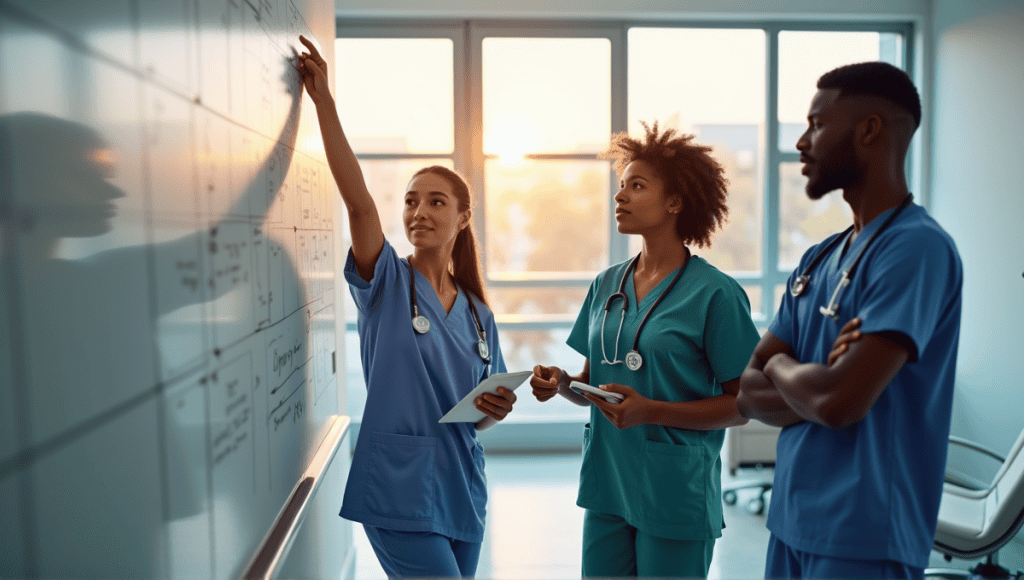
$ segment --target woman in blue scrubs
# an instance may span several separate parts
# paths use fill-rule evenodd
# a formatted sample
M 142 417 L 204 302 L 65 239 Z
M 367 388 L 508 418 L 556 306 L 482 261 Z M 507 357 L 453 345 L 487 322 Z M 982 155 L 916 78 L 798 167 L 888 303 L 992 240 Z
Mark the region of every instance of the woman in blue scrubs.
M 739 378 L 759 337 L 750 316 L 749 302 L 740 285 L 688 249 L 689 245 L 706 246 L 727 214 L 726 183 L 721 165 L 708 154 L 711 148 L 693 143 L 692 136 L 659 131 L 656 122 L 640 140 L 617 134 L 606 156 L 614 159 L 621 190 L 615 195 L 618 232 L 643 236 L 643 248 L 637 257 L 603 271 L 593 282 L 567 343 L 586 357 L 582 372 L 572 377 L 558 367 L 536 366 L 530 385 L 540 402 L 559 394 L 577 404 L 591 406 L 591 419 L 584 432 L 583 455 L 577 504 L 584 508 L 582 571 L 584 577 L 658 576 L 665 577 L 707 577 L 715 541 L 723 529 L 719 456 L 726 427 L 744 424 L 735 404 Z M 569 389 L 572 379 L 623 395 L 621 402 L 611 403 L 591 394 L 577 394 Z
M 301 54 L 303 82 L 316 106 L 327 158 L 349 215 L 352 243 L 344 272 L 359 312 L 358 326 L 362 361 L 368 394 L 340 516 L 362 524 L 382 566 L 389 577 L 447 577 L 474 576 L 483 537 L 486 497 L 483 451 L 475 432 L 492 426 L 511 411 L 516 395 L 503 387 L 476 400 L 476 407 L 487 416 L 477 423 L 438 423 L 440 418 L 491 373 L 505 372 L 494 318 L 487 305 L 471 221 L 469 185 L 456 173 L 438 165 L 418 171 L 408 185 L 403 216 L 407 236 L 416 250 L 408 259 L 400 258 L 384 236 L 375 204 L 368 192 L 357 161 L 344 135 L 325 76 L 326 64 L 310 41 L 300 38 L 310 52 Z

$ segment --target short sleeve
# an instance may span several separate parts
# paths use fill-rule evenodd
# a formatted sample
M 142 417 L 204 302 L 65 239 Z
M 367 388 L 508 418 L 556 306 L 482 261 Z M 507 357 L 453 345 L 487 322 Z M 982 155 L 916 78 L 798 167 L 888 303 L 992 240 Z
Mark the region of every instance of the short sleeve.
M 587 358 L 590 358 L 589 343 L 591 311 L 594 297 L 600 278 L 598 278 L 591 285 L 575 322 L 566 341 L 566 344 Z
M 803 255 L 797 268 L 792 272 L 787 280 L 784 293 L 773 321 L 769 326 L 768 331 L 773 335 L 792 347 L 797 344 L 798 332 L 798 323 L 796 315 L 796 297 L 788 290 L 793 287 L 793 283 L 813 260 L 820 248 L 827 248 L 840 234 L 835 234 L 808 249 Z
M 794 345 L 797 336 L 794 297 L 789 291 L 792 286 L 794 280 L 798 275 L 799 270 L 792 273 L 786 284 L 786 288 L 774 318 L 768 329 L 770 333 L 789 345 Z
M 730 284 L 714 294 L 709 304 L 705 328 L 704 349 L 717 381 L 722 383 L 740 376 L 748 363 L 751 355 L 760 338 L 750 314 L 749 301 L 744 291 L 733 281 L 729 280 Z
M 922 351 L 926 349 L 941 319 L 957 300 L 962 286 L 962 269 L 958 255 L 951 239 L 935 229 L 916 228 L 904 231 L 890 239 L 857 276 L 863 276 L 864 287 L 860 294 L 857 314 L 862 320 L 861 332 L 866 333 L 897 332 L 907 336 L 913 348 L 908 361 L 915 362 Z
M 343 273 L 348 284 L 355 303 L 360 312 L 365 314 L 376 309 L 380 302 L 382 294 L 389 280 L 395 280 L 399 277 L 398 267 L 402 264 L 390 243 L 385 239 L 381 253 L 375 265 L 372 279 L 368 281 L 363 279 L 358 272 L 351 247 L 348 253 Z

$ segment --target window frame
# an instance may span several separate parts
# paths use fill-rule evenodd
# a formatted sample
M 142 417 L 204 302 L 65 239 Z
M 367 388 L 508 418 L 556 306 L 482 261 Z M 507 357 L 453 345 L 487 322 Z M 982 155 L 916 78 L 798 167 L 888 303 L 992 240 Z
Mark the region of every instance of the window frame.
M 785 283 L 792 271 L 779 268 L 780 170 L 783 163 L 799 162 L 799 152 L 781 150 L 778 144 L 779 34 L 792 31 L 892 33 L 903 37 L 899 51 L 903 70 L 915 79 L 915 53 L 918 25 L 911 19 L 841 21 L 835 22 L 783 20 L 698 20 L 681 18 L 676 20 L 513 20 L 491 19 L 455 20 L 421 19 L 370 19 L 339 17 L 337 23 L 337 38 L 448 38 L 453 41 L 454 149 L 450 154 L 356 154 L 359 160 L 438 158 L 451 158 L 456 169 L 468 177 L 474 192 L 474 223 L 482 245 L 486 244 L 485 161 L 482 130 L 483 118 L 482 44 L 484 38 L 607 38 L 611 44 L 611 132 L 628 131 L 628 37 L 631 28 L 726 29 L 761 29 L 766 34 L 764 129 L 759 146 L 761 179 L 763 186 L 762 214 L 761 271 L 728 272 L 741 285 L 760 288 L 762 307 L 751 315 L 760 330 L 765 329 L 774 315 L 776 287 Z M 486 266 L 486 248 L 481 248 L 486 284 L 495 288 L 587 287 L 593 279 L 592 273 L 535 273 L 491 275 Z M 554 330 L 571 328 L 577 314 L 528 316 L 497 316 L 499 328 L 504 331 Z M 608 195 L 609 265 L 628 259 L 628 237 L 617 232 L 613 197 L 618 183 L 609 163 L 611 189 Z M 908 155 L 907 172 L 911 183 L 921 183 L 916 172 L 921 171 L 920 137 Z M 526 154 L 525 159 L 594 160 L 592 154 Z M 346 316 L 346 331 L 356 330 L 355 320 Z

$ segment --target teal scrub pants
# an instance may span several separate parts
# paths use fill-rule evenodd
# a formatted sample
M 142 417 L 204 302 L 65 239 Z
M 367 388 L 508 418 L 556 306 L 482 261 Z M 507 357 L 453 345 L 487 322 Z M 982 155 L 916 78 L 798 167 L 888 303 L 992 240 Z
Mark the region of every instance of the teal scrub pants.
M 586 510 L 584 518 L 582 572 L 582 577 L 673 577 L 706 578 L 710 567 L 715 540 L 682 541 L 652 536 L 637 529 L 618 516 Z

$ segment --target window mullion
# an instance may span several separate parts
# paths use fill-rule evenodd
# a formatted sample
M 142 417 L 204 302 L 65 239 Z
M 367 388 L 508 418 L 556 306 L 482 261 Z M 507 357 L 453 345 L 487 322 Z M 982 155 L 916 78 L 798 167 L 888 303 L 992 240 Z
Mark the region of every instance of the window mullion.
M 468 75 L 468 107 L 469 125 L 467 129 L 468 137 L 468 170 L 466 176 L 475 194 L 474 225 L 478 239 L 478 252 L 485 281 L 489 278 L 486 223 L 486 193 L 484 185 L 483 122 L 482 35 L 471 21 L 467 21 L 464 36 L 466 47 Z
M 628 25 L 622 23 L 618 37 L 611 38 L 611 130 L 613 134 L 628 131 Z M 610 188 L 608 195 L 609 209 L 608 213 L 609 243 L 609 263 L 614 264 L 626 260 L 628 256 L 628 238 L 618 232 L 615 217 L 614 196 L 618 189 L 618 178 L 609 162 Z
M 761 281 L 763 314 L 768 317 L 774 306 L 774 281 L 778 276 L 779 253 L 778 236 L 780 221 L 780 191 L 779 182 L 781 157 L 778 145 L 779 137 L 778 102 L 779 82 L 778 75 L 779 65 L 778 46 L 779 28 L 768 26 L 765 30 L 766 36 L 766 61 L 765 138 L 764 207 L 762 269 L 762 277 Z
M 471 42 L 469 36 L 469 23 L 465 22 L 460 35 L 454 36 L 453 71 L 453 82 L 454 124 L 454 145 L 453 160 L 454 168 L 468 178 L 472 173 L 471 159 L 472 137 L 472 126 L 470 78 L 468 74 L 467 63 L 471 61 Z

